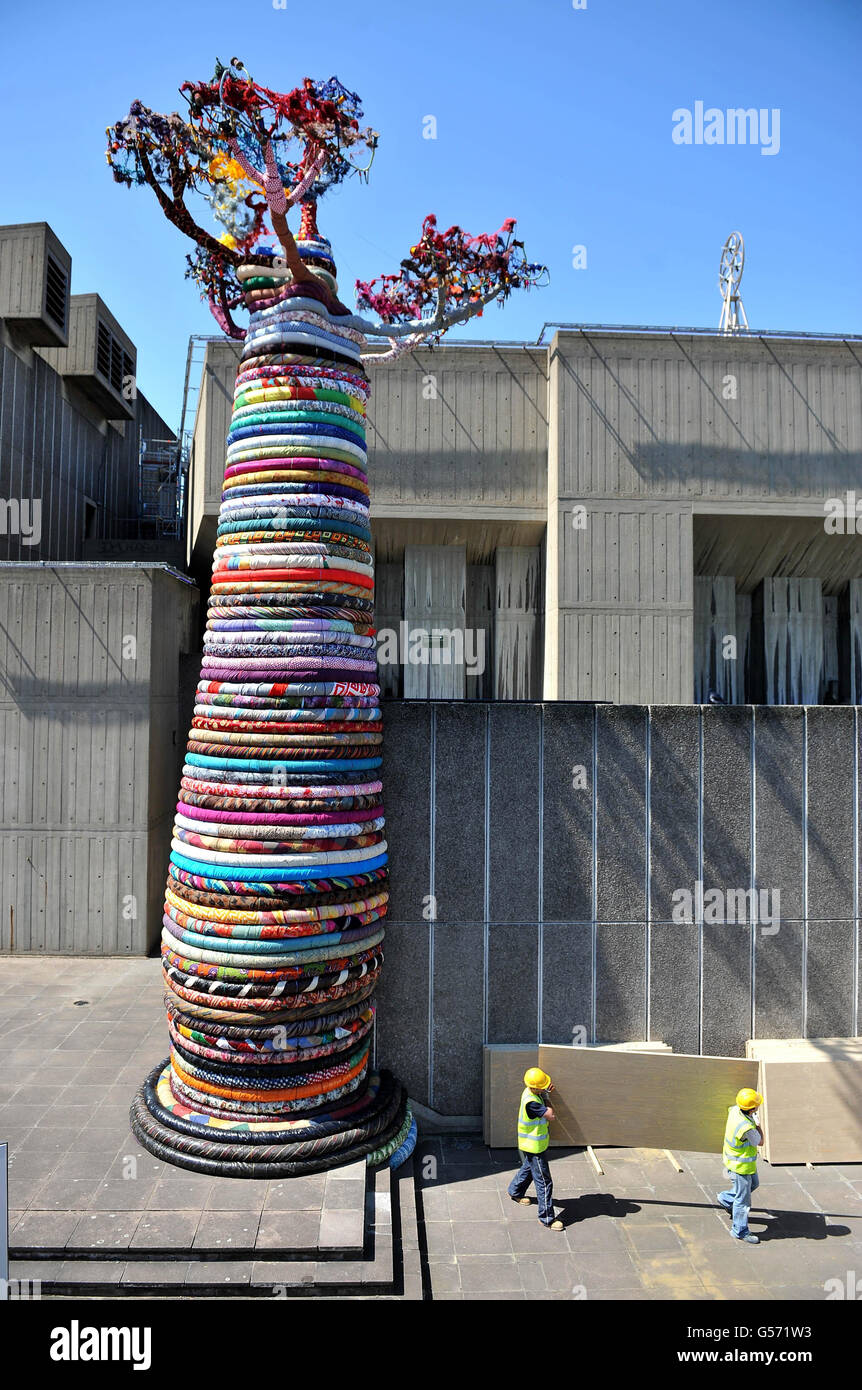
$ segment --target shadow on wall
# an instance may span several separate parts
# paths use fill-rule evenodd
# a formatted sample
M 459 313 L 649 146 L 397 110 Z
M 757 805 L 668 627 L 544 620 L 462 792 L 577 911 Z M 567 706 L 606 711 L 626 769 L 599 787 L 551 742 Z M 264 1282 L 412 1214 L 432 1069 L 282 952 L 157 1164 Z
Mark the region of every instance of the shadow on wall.
M 99 631 L 92 617 L 64 577 L 63 568 L 45 568 L 45 578 L 57 584 L 67 601 L 62 617 L 61 631 L 57 632 L 52 624 L 53 613 L 47 615 L 49 628 L 48 640 L 43 642 L 29 630 L 31 656 L 27 654 L 8 622 L 0 622 L 0 692 L 15 702 L 34 699 L 85 700 L 114 695 L 148 697 L 151 685 L 149 668 L 133 660 L 124 659 L 123 639 L 128 635 L 120 632 L 112 643 Z M 77 655 L 73 663 L 74 677 L 66 669 L 55 676 L 43 673 L 46 667 L 53 671 L 69 653 L 61 650 L 59 662 L 57 649 L 69 640 L 68 616 L 71 611 L 92 648 L 87 658 L 91 667 L 102 667 L 103 675 L 90 680 L 80 678 Z M 3 578 L 15 580 L 15 570 L 6 570 Z M 34 667 L 38 656 L 42 658 L 43 674 Z M 106 570 L 104 578 L 108 583 L 114 571 Z M 11 602 L 6 610 L 14 615 L 14 608 Z M 148 586 L 152 585 L 151 576 L 144 576 Z M 35 607 L 26 617 L 35 617 Z M 22 608 L 21 617 L 25 622 L 25 612 Z
M 613 358 L 601 352 L 595 341 L 590 345 L 604 373 L 617 390 L 609 398 L 618 401 L 618 414 L 624 412 L 632 418 L 626 437 L 584 382 L 574 364 L 561 357 L 561 366 L 581 398 L 585 412 L 600 420 L 619 451 L 647 482 L 684 483 L 694 476 L 732 487 L 740 483 L 761 494 L 766 490 L 786 495 L 795 492 L 819 494 L 827 477 L 830 490 L 855 486 L 859 481 L 862 453 L 849 451 L 811 403 L 767 341 L 758 339 L 768 361 L 756 363 L 780 377 L 774 389 L 783 413 L 793 414 L 794 437 L 805 437 L 807 449 L 770 453 L 751 424 L 741 425 L 738 412 L 722 397 L 680 338 L 673 339 L 691 373 L 703 410 L 702 434 L 724 435 L 738 443 L 709 445 L 704 439 L 684 445 L 664 441 L 654 427 L 651 407 L 642 408 L 636 392 L 628 385 Z M 632 435 L 639 433 L 650 442 L 642 445 L 632 442 Z M 765 414 L 762 418 L 764 431 L 769 425 Z M 745 369 L 750 371 L 754 363 L 745 363 Z M 682 379 L 679 391 L 687 389 Z
M 459 352 L 470 352 L 467 345 L 452 352 L 438 349 L 409 354 L 414 369 L 374 368 L 372 357 L 367 364 L 373 385 L 368 418 L 369 463 L 374 475 L 376 501 L 405 497 L 423 500 L 457 498 L 540 503 L 545 499 L 547 479 L 546 349 L 518 350 L 517 363 L 529 363 L 527 374 L 531 391 L 505 352 L 484 345 L 481 369 L 459 368 Z M 380 408 L 375 410 L 373 394 L 380 383 Z M 380 380 L 385 372 L 386 388 Z
M 838 449 L 789 454 L 769 451 L 752 445 L 736 448 L 706 445 L 700 442 L 682 445 L 659 442 L 628 448 L 614 428 L 607 422 L 618 444 L 640 476 L 650 483 L 677 484 L 681 488 L 693 480 L 718 484 L 729 494 L 735 494 L 740 487 L 756 495 L 773 497 L 776 501 L 797 495 L 833 496 L 838 491 L 858 487 L 862 469 L 862 452 L 849 452 Z

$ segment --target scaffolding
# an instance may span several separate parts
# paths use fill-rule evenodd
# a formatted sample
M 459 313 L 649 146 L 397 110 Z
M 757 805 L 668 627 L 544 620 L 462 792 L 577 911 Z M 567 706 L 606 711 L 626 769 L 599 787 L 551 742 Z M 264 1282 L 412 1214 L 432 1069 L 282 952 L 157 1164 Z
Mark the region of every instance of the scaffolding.
M 180 439 L 145 439 L 141 432 L 139 446 L 139 504 L 138 537 L 142 539 L 182 538 L 183 532 L 188 461 L 188 444 L 181 434 Z
M 191 335 L 188 344 L 180 423 L 180 437 L 189 442 L 193 431 L 194 414 L 197 406 L 207 347 L 210 342 L 225 342 L 223 335 Z
M 211 341 L 222 341 L 217 335 L 194 335 L 189 338 L 183 393 L 179 436 L 163 439 L 145 438 L 142 430 L 139 434 L 137 515 L 114 520 L 114 526 L 123 537 L 140 541 L 185 540 L 187 492 L 194 416 L 207 345 Z
M 180 424 L 177 439 L 140 439 L 139 468 L 139 538 L 184 538 L 185 532 L 187 490 L 194 416 L 207 347 L 210 341 L 221 341 L 220 335 L 191 335 L 189 339 L 183 389 Z

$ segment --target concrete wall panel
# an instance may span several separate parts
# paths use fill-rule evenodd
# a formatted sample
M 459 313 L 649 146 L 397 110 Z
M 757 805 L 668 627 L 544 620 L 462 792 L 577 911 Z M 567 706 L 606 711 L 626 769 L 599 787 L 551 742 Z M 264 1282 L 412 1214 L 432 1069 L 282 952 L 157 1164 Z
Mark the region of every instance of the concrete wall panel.
M 3 863 L 0 950 L 79 954 L 143 954 L 157 942 L 172 820 L 185 737 L 183 664 L 196 640 L 197 589 L 169 570 L 142 565 L 52 565 L 0 567 L 0 734 L 1 738 L 0 813 Z

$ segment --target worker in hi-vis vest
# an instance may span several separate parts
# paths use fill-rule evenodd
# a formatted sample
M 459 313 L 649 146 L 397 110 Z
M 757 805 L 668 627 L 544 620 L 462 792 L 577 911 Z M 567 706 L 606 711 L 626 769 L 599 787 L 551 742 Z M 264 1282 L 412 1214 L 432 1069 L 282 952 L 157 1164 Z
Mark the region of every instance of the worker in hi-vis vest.
M 524 1075 L 524 1089 L 520 1101 L 517 1130 L 521 1166 L 507 1189 L 512 1200 L 522 1205 L 531 1205 L 526 1191 L 532 1181 L 536 1188 L 539 1221 L 553 1231 L 564 1230 L 562 1221 L 556 1218 L 553 1203 L 553 1186 L 546 1154 L 549 1142 L 549 1122 L 554 1119 L 554 1112 L 547 1099 L 547 1093 L 553 1090 L 551 1079 L 541 1068 L 532 1067 Z
M 723 1148 L 723 1162 L 733 1184 L 730 1188 L 717 1194 L 718 1203 L 733 1217 L 731 1233 L 734 1238 L 753 1244 L 759 1243 L 759 1237 L 749 1231 L 748 1224 L 752 1195 L 759 1185 L 757 1170 L 757 1148 L 763 1144 L 763 1133 L 758 1121 L 757 1109 L 763 1102 L 762 1095 L 750 1088 L 744 1088 L 736 1095 L 736 1103 L 729 1108 Z

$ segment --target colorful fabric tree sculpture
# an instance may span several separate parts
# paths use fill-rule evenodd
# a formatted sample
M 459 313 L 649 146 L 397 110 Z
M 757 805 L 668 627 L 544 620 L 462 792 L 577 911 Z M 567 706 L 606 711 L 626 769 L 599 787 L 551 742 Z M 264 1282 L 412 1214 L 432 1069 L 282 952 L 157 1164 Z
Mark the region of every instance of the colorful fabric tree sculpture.
M 329 188 L 370 167 L 378 136 L 361 125 L 360 101 L 334 78 L 280 94 L 257 85 L 236 58 L 209 81 L 183 85 L 188 114 L 157 115 L 139 102 L 109 131 L 108 162 L 119 183 L 150 185 L 165 215 L 196 244 L 188 264 L 223 331 L 243 342 L 230 429 L 202 663 L 171 845 L 161 949 L 171 1054 L 145 1081 L 132 1106 L 132 1128 L 145 1149 L 171 1162 L 206 1173 L 258 1177 L 298 1175 L 356 1160 L 396 1165 L 412 1151 L 416 1130 L 402 1084 L 372 1064 L 373 996 L 381 969 L 388 876 L 381 770 L 382 721 L 375 649 L 374 588 L 365 428 L 369 383 L 361 358 L 369 340 L 388 340 L 384 358 L 431 339 L 542 276 L 542 268 L 528 263 L 510 220 L 494 235 L 471 238 L 456 226 L 441 234 L 430 216 L 399 273 L 357 287 L 360 306 L 377 313 L 380 323 L 352 313 L 339 301 L 332 247 L 316 228 L 316 204 Z M 186 203 L 193 195 L 207 201 L 222 233 L 216 237 L 195 223 Z M 288 212 L 302 205 L 297 236 L 288 227 Z M 251 315 L 245 331 L 233 319 L 240 306 Z

